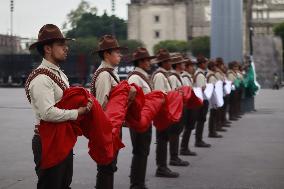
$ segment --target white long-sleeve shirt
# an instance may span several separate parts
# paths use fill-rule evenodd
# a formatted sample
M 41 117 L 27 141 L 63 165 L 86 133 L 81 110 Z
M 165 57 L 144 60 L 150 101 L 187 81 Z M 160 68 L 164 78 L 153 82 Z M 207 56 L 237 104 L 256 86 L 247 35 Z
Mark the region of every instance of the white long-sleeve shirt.
M 66 110 L 55 107 L 55 104 L 61 100 L 63 95 L 63 91 L 48 75 L 40 74 L 31 81 L 28 88 L 31 101 L 32 108 L 35 113 L 35 120 L 36 118 L 35 124 L 38 125 L 41 120 L 52 122 L 63 122 L 69 120 L 76 120 L 78 116 L 78 110 Z M 38 68 L 43 68 L 47 69 L 62 79 L 67 86 L 69 87 L 68 77 L 60 70 L 60 68 L 44 59 Z

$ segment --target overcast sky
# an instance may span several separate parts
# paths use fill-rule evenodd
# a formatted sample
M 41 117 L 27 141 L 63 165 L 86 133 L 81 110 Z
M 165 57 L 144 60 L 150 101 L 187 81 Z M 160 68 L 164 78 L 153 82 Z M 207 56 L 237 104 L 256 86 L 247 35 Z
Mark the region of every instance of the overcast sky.
M 36 37 L 39 30 L 44 24 L 51 23 L 55 24 L 61 28 L 63 24 L 66 19 L 66 15 L 73 9 L 77 7 L 81 0 L 14 0 L 14 31 L 13 33 L 19 36 L 24 37 Z M 0 0 L 0 34 L 6 34 L 10 32 L 10 0 Z M 99 14 L 102 14 L 106 10 L 110 15 L 111 9 L 111 0 L 86 0 L 98 8 Z M 116 0 L 116 9 L 115 13 L 118 17 L 126 19 L 127 17 L 127 5 L 131 0 Z

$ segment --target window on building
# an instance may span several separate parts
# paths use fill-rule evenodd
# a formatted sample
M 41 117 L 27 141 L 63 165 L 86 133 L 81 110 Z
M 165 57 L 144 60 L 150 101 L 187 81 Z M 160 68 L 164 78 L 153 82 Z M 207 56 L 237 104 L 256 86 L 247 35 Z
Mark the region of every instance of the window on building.
M 160 21 L 160 16 L 159 15 L 155 15 L 154 17 L 154 21 L 155 23 L 159 23 Z
M 160 31 L 156 30 L 155 32 L 154 30 L 154 38 L 160 38 Z

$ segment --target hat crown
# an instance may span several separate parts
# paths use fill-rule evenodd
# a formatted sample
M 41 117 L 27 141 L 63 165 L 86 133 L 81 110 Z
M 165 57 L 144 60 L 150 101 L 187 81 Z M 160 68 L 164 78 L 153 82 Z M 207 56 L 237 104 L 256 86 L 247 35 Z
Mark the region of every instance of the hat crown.
M 168 50 L 164 49 L 159 49 L 159 51 L 158 51 L 156 56 L 158 61 L 160 60 L 164 60 L 169 59 L 171 58 L 169 53 Z
M 146 48 L 140 47 L 139 48 L 138 47 L 136 51 L 135 49 L 135 51 L 132 56 L 133 56 L 133 59 L 139 59 L 145 57 L 149 57 L 150 56 Z
M 118 41 L 117 42 L 116 38 L 111 35 L 105 35 L 102 37 L 101 38 L 99 42 L 99 48 L 98 46 L 99 50 L 109 49 L 116 48 L 120 47 L 119 46 Z
M 52 39 L 57 39 L 64 38 L 63 34 L 62 33 L 59 28 L 55 25 L 51 24 L 47 24 L 43 26 L 40 30 L 38 36 L 38 41 L 42 41 Z

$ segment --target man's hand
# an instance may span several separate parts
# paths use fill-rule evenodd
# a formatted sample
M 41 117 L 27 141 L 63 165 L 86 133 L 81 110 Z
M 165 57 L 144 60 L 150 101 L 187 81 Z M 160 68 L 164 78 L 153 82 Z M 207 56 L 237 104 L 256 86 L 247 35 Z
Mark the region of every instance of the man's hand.
M 128 99 L 128 103 L 129 105 L 134 101 L 136 94 L 137 91 L 135 87 L 131 86 L 129 93 Z
M 84 107 L 82 107 L 78 108 L 78 115 L 82 115 L 88 113 L 91 109 L 93 105 L 93 102 L 91 98 L 89 98 L 88 101 L 87 105 Z

